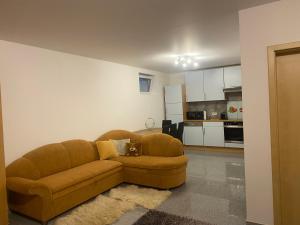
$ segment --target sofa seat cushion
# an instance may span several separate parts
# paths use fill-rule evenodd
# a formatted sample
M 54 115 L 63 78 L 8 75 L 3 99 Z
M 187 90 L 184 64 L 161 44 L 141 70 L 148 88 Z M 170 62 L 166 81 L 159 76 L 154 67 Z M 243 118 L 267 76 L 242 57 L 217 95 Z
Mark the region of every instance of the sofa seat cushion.
M 147 156 L 143 155 L 141 156 L 136 156 L 138 157 L 130 156 L 120 156 L 112 159 L 112 160 L 120 162 L 126 167 L 138 168 L 147 169 L 172 169 L 181 167 L 186 165 L 188 160 L 186 156 L 169 157 L 151 156 Z
M 108 173 L 117 168 L 119 168 L 123 165 L 120 162 L 107 160 L 98 160 L 88 163 L 84 164 L 80 166 L 61 172 L 42 178 L 38 180 L 40 182 L 48 186 L 52 192 L 53 193 L 55 193 L 63 190 L 69 187 L 85 181 L 102 174 Z

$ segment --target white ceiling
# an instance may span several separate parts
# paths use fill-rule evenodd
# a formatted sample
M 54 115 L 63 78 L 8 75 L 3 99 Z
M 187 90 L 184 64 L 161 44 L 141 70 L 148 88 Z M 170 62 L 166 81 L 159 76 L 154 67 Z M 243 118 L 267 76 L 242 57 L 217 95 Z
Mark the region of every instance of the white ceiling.
M 240 63 L 238 20 L 238 10 L 270 2 L 276 0 L 47 0 L 0 0 L 0 39 L 41 47 L 114 62 L 166 72 L 178 72 L 182 68 L 174 66 L 174 57 L 179 54 L 196 54 L 201 56 L 200 68 L 232 64 Z

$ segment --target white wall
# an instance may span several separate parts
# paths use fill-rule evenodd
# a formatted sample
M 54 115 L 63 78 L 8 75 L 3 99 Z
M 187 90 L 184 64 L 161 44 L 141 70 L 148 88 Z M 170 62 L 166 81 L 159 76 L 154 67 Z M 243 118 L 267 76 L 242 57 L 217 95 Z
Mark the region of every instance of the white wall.
M 268 72 L 267 55 L 267 46 L 289 42 L 300 41 L 300 31 L 299 27 L 300 15 L 300 0 L 285 0 L 245 10 L 240 12 L 241 61 L 242 65 L 243 93 L 244 117 L 245 145 L 246 188 L 247 208 L 247 220 L 253 222 L 269 225 L 273 225 L 273 208 L 272 189 L 271 156 L 269 120 Z
M 184 72 L 180 72 L 182 73 L 175 73 L 169 74 L 169 82 L 168 80 L 169 85 L 176 85 L 181 84 L 182 86 L 185 82 L 184 77 Z
M 38 146 L 54 142 L 77 138 L 93 140 L 106 131 L 113 129 L 121 129 L 136 130 L 143 129 L 146 118 L 153 117 L 158 127 L 164 117 L 163 96 L 163 84 L 168 81 L 167 77 L 157 72 L 83 57 L 4 41 L 0 41 L 0 77 L 2 93 L 5 150 L 6 164 Z M 139 94 L 138 72 L 150 73 L 155 75 L 153 89 L 151 94 Z

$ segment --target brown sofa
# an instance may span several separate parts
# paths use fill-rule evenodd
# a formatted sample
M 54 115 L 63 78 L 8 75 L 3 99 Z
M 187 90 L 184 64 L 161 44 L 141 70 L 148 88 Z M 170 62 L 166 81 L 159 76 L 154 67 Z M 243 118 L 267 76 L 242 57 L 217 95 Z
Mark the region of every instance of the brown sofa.
M 101 193 L 123 182 L 164 189 L 176 187 L 184 183 L 186 178 L 186 171 L 187 159 L 183 154 L 183 147 L 180 141 L 168 135 L 162 134 L 154 134 L 142 136 L 127 131 L 117 130 L 106 133 L 96 140 L 120 139 L 129 138 L 134 141 L 142 143 L 143 156 L 134 157 L 121 156 L 108 160 L 100 160 L 95 143 L 82 140 L 72 140 L 59 143 L 46 145 L 31 151 L 9 165 L 6 170 L 7 174 L 7 185 L 9 206 L 11 210 L 45 223 L 52 218 Z

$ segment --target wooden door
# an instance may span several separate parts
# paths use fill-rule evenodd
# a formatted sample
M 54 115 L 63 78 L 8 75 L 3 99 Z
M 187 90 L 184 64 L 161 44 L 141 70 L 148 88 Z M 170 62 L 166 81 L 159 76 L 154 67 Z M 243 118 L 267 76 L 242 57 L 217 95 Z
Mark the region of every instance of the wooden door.
M 6 181 L 5 183 L 6 178 L 5 171 L 4 154 L 3 139 L 2 118 L 1 99 L 1 95 L 0 97 L 0 224 L 7 225 L 8 223 L 8 212 L 7 207 L 6 188 Z
M 300 114 L 300 49 L 294 48 L 295 44 L 273 47 L 269 49 L 269 64 L 270 104 L 272 152 L 273 182 L 274 207 L 275 225 L 300 225 L 300 134 L 300 120 L 298 119 Z
M 223 89 L 224 89 L 224 85 L 223 68 L 215 68 L 217 69 L 212 69 L 204 70 L 204 85 L 205 101 L 225 100 L 225 97 Z

